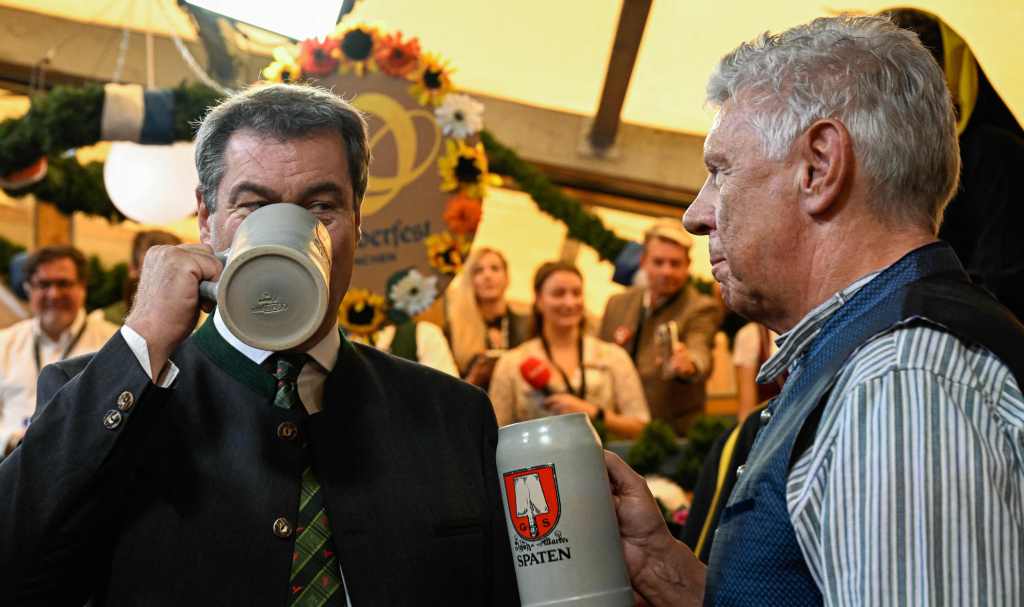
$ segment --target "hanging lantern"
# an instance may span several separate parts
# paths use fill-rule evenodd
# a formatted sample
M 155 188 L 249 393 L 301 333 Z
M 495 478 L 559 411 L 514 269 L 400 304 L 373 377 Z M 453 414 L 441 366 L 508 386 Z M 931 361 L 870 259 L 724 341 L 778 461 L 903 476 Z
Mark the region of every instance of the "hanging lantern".
M 128 218 L 140 223 L 161 225 L 184 219 L 196 211 L 195 190 L 199 182 L 194 162 L 194 145 L 190 142 L 179 142 L 172 145 L 143 145 L 126 142 L 116 142 L 111 145 L 104 167 L 104 180 L 106 189 L 115 207 Z

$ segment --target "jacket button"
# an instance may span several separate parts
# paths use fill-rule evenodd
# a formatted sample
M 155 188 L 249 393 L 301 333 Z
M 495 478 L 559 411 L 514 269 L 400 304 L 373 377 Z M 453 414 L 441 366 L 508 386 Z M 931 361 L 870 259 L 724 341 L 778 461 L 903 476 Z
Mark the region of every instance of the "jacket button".
M 273 531 L 276 536 L 280 538 L 289 538 L 292 534 L 292 527 L 290 522 L 285 518 L 281 517 L 276 519 L 273 524 Z
M 745 464 L 738 466 L 736 470 L 736 475 L 737 479 L 741 477 L 745 472 L 746 468 Z
M 128 391 L 124 391 L 117 397 L 117 407 L 122 412 L 128 412 L 134 407 L 134 396 Z
M 113 409 L 107 412 L 104 416 L 102 422 L 105 428 L 109 430 L 115 430 L 122 423 L 122 413 Z
M 277 429 L 277 434 L 279 438 L 286 440 L 294 440 L 298 435 L 298 429 L 295 423 L 289 422 L 282 422 Z
M 761 411 L 760 416 L 760 421 L 762 425 L 767 425 L 771 419 L 772 413 L 767 407 Z

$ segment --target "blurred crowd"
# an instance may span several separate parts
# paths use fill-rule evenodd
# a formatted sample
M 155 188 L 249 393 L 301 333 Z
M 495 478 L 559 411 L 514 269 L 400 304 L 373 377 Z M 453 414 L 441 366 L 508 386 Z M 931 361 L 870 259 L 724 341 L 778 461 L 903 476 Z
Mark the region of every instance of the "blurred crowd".
M 600 319 L 587 314 L 584 305 L 585 278 L 577 267 L 566 260 L 544 263 L 535 271 L 532 303 L 524 304 L 508 301 L 509 261 L 501 251 L 487 247 L 476 248 L 444 296 L 442 326 L 423 320 L 385 327 L 371 336 L 349 336 L 460 378 L 489 392 L 499 426 L 549 415 L 582 412 L 611 437 L 634 440 L 652 418 L 664 421 L 681 437 L 704 408 L 713 361 L 712 350 L 725 310 L 718 298 L 697 291 L 689 277 L 691 239 L 677 219 L 655 219 L 645 235 L 643 253 L 631 287 L 610 298 Z M 101 310 L 85 314 L 87 267 L 83 253 L 70 246 L 46 246 L 34 252 L 20 269 L 32 316 L 0 331 L 0 442 L 6 455 L 18 444 L 35 410 L 35 383 L 41 366 L 100 348 L 122 323 L 130 307 L 146 251 L 152 246 L 181 244 L 177 236 L 161 231 L 144 231 L 134 237 L 123 299 Z M 765 329 L 753 324 L 739 332 L 735 350 L 741 415 L 747 415 L 766 390 L 753 382 L 755 371 L 772 347 Z

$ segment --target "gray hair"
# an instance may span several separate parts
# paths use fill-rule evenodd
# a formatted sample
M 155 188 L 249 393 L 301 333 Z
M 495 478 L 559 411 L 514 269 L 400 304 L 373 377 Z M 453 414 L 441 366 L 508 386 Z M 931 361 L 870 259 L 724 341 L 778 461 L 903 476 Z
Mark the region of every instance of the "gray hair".
M 230 97 L 211 109 L 202 120 L 195 138 L 195 159 L 199 180 L 199 188 L 209 212 L 214 213 L 217 204 L 216 193 L 225 171 L 224 151 L 231 135 L 240 130 L 249 130 L 282 141 L 306 137 L 316 132 L 333 131 L 338 133 L 347 152 L 347 158 L 355 205 L 360 205 L 367 186 L 370 153 L 365 119 L 353 106 L 327 90 L 308 85 L 286 84 L 256 85 Z
M 850 132 L 856 157 L 871 182 L 872 204 L 880 218 L 929 226 L 937 232 L 944 209 L 956 188 L 961 166 L 953 107 L 941 68 L 912 32 L 901 29 L 884 17 L 841 17 L 818 19 L 776 35 L 765 33 L 753 41 L 742 44 L 723 58 L 709 80 L 706 93 L 709 104 L 721 108 L 730 98 L 753 107 L 751 123 L 761 136 L 766 156 L 777 161 L 785 157 L 795 139 L 817 120 L 829 118 L 841 121 Z

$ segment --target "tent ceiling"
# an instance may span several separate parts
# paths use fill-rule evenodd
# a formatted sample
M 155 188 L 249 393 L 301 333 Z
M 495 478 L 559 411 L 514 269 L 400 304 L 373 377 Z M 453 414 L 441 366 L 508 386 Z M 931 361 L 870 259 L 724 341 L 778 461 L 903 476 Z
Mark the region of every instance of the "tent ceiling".
M 654 0 L 623 112 L 624 121 L 669 130 L 704 134 L 711 123 L 712 112 L 703 106 L 704 82 L 721 54 L 764 30 L 777 31 L 812 18 L 845 10 L 872 12 L 897 5 L 912 6 L 938 14 L 965 38 L 1010 109 L 1024 123 L 1024 46 L 1016 41 L 1024 22 L 1024 3 L 1019 0 L 931 0 L 903 3 L 881 0 L 850 0 L 831 3 L 791 1 L 765 2 L 750 0 Z M 423 48 L 444 54 L 456 68 L 455 81 L 461 88 L 528 104 L 587 115 L 596 111 L 622 0 L 520 0 L 514 3 L 474 2 L 463 0 L 362 0 L 348 19 L 364 21 L 420 37 Z M 188 19 L 172 0 L 2 0 L 0 5 L 105 25 L 166 33 L 173 31 L 186 38 L 195 38 Z

